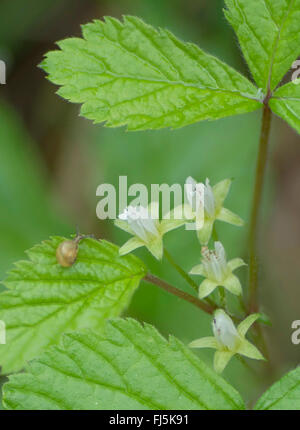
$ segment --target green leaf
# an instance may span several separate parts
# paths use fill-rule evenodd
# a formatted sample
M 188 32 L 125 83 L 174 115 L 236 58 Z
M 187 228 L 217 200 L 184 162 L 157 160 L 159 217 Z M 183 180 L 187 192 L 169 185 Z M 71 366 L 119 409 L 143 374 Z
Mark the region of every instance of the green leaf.
M 246 59 L 252 74 L 258 86 L 266 92 L 269 87 L 272 91 L 275 88 L 300 54 L 300 0 L 225 0 L 227 7 L 225 14 L 237 34 L 243 53 Z
M 298 367 L 284 376 L 278 381 L 273 384 L 260 398 L 255 406 L 255 409 L 264 410 L 300 410 L 300 368 Z
M 269 103 L 272 110 L 275 113 L 285 120 L 300 134 L 300 84 L 299 80 L 297 81 L 288 83 L 279 88 L 274 94 Z
M 154 327 L 146 324 L 143 326 L 133 319 L 124 320 L 118 319 L 109 322 L 106 327 L 105 335 L 100 336 L 90 331 L 65 335 L 61 347 L 53 347 L 40 358 L 29 364 L 26 373 L 11 376 L 4 389 L 4 404 L 6 408 L 13 409 L 157 409 L 163 410 L 175 409 L 244 409 L 243 401 L 235 389 L 210 369 L 176 338 L 170 337 L 169 342 L 162 337 Z
M 215 58 L 205 53 L 194 44 L 182 42 L 167 30 L 157 30 L 135 17 L 125 15 L 123 23 L 107 16 L 103 22 L 98 20 L 83 26 L 83 38 L 70 38 L 58 43 L 61 50 L 49 52 L 42 65 L 52 83 L 62 86 L 57 93 L 71 102 L 83 103 L 81 114 L 97 123 L 104 122 L 110 127 L 126 125 L 130 130 L 153 129 L 168 127 L 176 128 L 202 120 L 212 120 L 232 115 L 253 111 L 262 106 L 257 100 L 257 89 L 245 78 L 233 69 Z
M 6 345 L 0 345 L 0 364 L 4 373 L 16 371 L 23 367 L 26 361 L 31 359 L 50 345 L 58 343 L 62 333 L 83 328 L 101 329 L 106 319 L 120 314 L 128 304 L 131 297 L 139 282 L 146 272 L 145 265 L 132 255 L 119 257 L 118 247 L 104 241 L 97 241 L 93 239 L 85 239 L 80 242 L 77 260 L 71 267 L 65 268 L 57 264 L 55 255 L 57 247 L 64 239 L 60 237 L 55 237 L 33 248 L 27 252 L 30 260 L 18 262 L 3 284 L 9 289 L 0 294 L 0 319 L 6 323 L 7 337 Z

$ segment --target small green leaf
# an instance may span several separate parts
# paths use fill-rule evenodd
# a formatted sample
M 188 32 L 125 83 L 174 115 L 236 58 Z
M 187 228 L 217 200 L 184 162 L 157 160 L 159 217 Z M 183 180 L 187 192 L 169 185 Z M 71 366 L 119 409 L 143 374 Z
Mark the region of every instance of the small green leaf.
M 58 93 L 67 100 L 78 103 L 82 103 L 81 114 L 97 123 L 105 122 L 108 127 L 115 127 L 125 125 L 131 130 L 154 129 L 165 127 L 178 128 L 202 120 L 212 120 L 232 115 L 253 111 L 263 106 L 257 100 L 257 90 L 252 83 L 233 69 L 212 56 L 205 53 L 194 44 L 182 42 L 167 30 L 157 30 L 135 17 L 125 15 L 123 23 L 107 16 L 103 22 L 98 20 L 83 26 L 83 38 L 70 38 L 58 43 L 61 50 L 48 53 L 42 65 L 52 82 L 61 86 Z
M 272 110 L 275 113 L 285 120 L 300 134 L 300 80 L 288 83 L 279 88 L 274 94 L 269 103 Z
M 104 241 L 99 241 L 92 239 L 85 239 L 80 242 L 77 260 L 71 267 L 65 268 L 60 266 L 56 261 L 56 248 L 64 239 L 60 237 L 55 237 L 36 246 L 28 251 L 29 261 L 19 261 L 3 284 L 9 289 L 0 294 L 0 319 L 5 322 L 7 331 L 7 340 L 5 345 L 0 345 L 0 364 L 4 373 L 16 371 L 22 368 L 27 360 L 30 360 L 50 345 L 58 343 L 62 333 L 85 328 L 101 329 L 106 319 L 119 315 L 128 304 L 131 297 L 139 282 L 146 272 L 145 266 L 134 256 L 119 257 L 118 247 Z
M 32 410 L 49 409 L 153 409 L 157 410 L 180 409 L 244 409 L 243 401 L 237 391 L 196 357 L 193 353 L 178 340 L 172 337 L 167 341 L 150 325 L 140 325 L 137 321 L 130 319 L 125 320 L 117 319 L 107 323 L 105 335 L 99 335 L 90 331 L 65 335 L 61 347 L 53 347 L 38 359 L 31 362 L 27 368 L 27 372 L 11 376 L 4 389 L 4 406 L 9 409 L 28 409 Z
M 266 92 L 269 87 L 272 91 L 275 88 L 300 54 L 300 0 L 225 0 L 227 7 L 225 14 L 235 31 L 238 37 L 243 52 L 257 85 Z
M 261 397 L 255 405 L 255 409 L 262 410 L 300 410 L 300 366 L 284 376 L 279 380 L 272 385 Z

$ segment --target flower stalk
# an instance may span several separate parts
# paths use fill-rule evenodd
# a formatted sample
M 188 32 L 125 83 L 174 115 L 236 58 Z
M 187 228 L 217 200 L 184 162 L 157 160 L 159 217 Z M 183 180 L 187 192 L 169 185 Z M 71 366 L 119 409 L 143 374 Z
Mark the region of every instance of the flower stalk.
M 178 289 L 167 282 L 151 274 L 147 274 L 143 279 L 145 281 L 149 283 L 153 284 L 178 297 L 185 300 L 209 314 L 213 314 L 213 313 L 217 307 L 211 304 L 209 304 L 183 291 Z
M 187 283 L 198 293 L 198 290 L 199 288 L 196 282 L 194 282 L 192 278 L 177 264 L 169 252 L 164 247 L 164 254 L 166 258 L 169 262 Z

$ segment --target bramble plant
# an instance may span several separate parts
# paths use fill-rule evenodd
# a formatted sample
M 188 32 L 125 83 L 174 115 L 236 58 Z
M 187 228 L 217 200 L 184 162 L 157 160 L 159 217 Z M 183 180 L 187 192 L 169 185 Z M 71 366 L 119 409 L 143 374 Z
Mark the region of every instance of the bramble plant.
M 264 341 L 263 324 L 265 319 L 258 301 L 257 256 L 257 229 L 267 156 L 272 113 L 281 117 L 300 134 L 300 86 L 293 82 L 281 84 L 282 80 L 300 54 L 300 0 L 226 0 L 225 16 L 235 31 L 243 54 L 253 78 L 252 82 L 235 70 L 191 43 L 184 43 L 167 30 L 153 28 L 134 16 L 125 16 L 122 21 L 109 17 L 83 25 L 83 38 L 70 38 L 57 43 L 60 49 L 47 54 L 41 66 L 47 72 L 49 80 L 59 86 L 58 94 L 69 101 L 81 104 L 81 115 L 109 127 L 127 126 L 127 130 L 139 130 L 182 127 L 203 120 L 212 120 L 262 109 L 262 123 L 249 232 L 249 249 L 248 258 L 249 282 L 247 291 L 233 271 L 246 264 L 240 257 L 227 261 L 224 247 L 215 230 L 215 222 L 222 221 L 238 226 L 244 225 L 240 217 L 223 206 L 232 181 L 225 179 L 212 187 L 207 179 L 203 184 L 192 178 L 186 180 L 192 187 L 186 209 L 190 217 L 179 220 L 173 215 L 181 208 L 173 208 L 170 219 L 157 220 L 152 217 L 152 207 L 129 206 L 114 223 L 132 236 L 121 248 L 108 242 L 80 236 L 70 239 L 53 237 L 27 251 L 28 260 L 17 262 L 3 283 L 6 288 L 0 295 L 0 318 L 6 323 L 7 340 L 5 345 L 0 345 L 0 362 L 4 375 L 26 368 L 25 372 L 11 375 L 3 390 L 3 404 L 8 409 L 245 409 L 245 404 L 241 396 L 220 374 L 234 355 L 251 360 L 264 360 L 266 372 L 270 370 L 272 361 Z M 143 279 L 189 302 L 212 316 L 213 337 L 199 338 L 186 346 L 173 336 L 167 341 L 152 326 L 129 319 L 117 318 L 127 306 L 134 292 Z M 202 262 L 186 273 L 163 246 L 163 235 L 182 226 L 187 223 L 194 223 Z M 300 368 L 296 368 L 270 387 L 256 403 L 255 409 L 300 409 Z M 144 245 L 159 261 L 164 255 L 193 290 L 190 295 L 150 273 L 143 262 L 130 253 L 135 249 Z M 191 348 L 215 348 L 213 370 L 196 357 Z M 204 217 L 199 216 L 201 208 L 196 198 L 200 190 L 204 190 Z M 230 306 L 230 295 L 239 302 L 239 310 Z M 190 275 L 202 276 L 200 287 Z

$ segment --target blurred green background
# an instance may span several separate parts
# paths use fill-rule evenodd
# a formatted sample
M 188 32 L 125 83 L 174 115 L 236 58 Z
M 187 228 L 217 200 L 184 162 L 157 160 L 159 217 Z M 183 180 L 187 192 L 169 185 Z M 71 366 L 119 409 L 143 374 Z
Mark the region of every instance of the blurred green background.
M 0 86 L 0 274 L 2 279 L 14 261 L 24 257 L 24 250 L 53 234 L 68 235 L 75 232 L 77 224 L 82 232 L 106 238 L 120 245 L 127 239 L 126 234 L 116 229 L 111 221 L 101 221 L 96 218 L 96 189 L 99 184 L 108 182 L 117 185 L 119 176 L 127 175 L 129 185 L 133 183 L 183 183 L 189 174 L 202 181 L 208 176 L 212 183 L 227 177 L 235 178 L 226 205 L 246 219 L 246 227 L 242 229 L 219 223 L 217 229 L 230 257 L 246 256 L 247 223 L 250 206 L 260 125 L 260 112 L 213 122 L 205 122 L 174 131 L 169 130 L 127 133 L 124 129 L 107 129 L 79 117 L 79 106 L 70 104 L 55 95 L 56 88 L 45 79 L 45 75 L 37 66 L 46 52 L 55 48 L 55 42 L 68 36 L 80 36 L 80 24 L 108 14 L 119 18 L 124 14 L 134 14 L 157 26 L 166 27 L 184 40 L 193 41 L 247 75 L 248 71 L 240 54 L 236 39 L 222 12 L 223 2 L 219 0 L 22 0 L 1 0 L 0 5 L 0 58 L 7 63 L 7 84 Z M 261 260 L 260 265 L 261 299 L 262 307 L 272 319 L 274 326 L 265 330 L 276 374 L 280 375 L 299 364 L 300 347 L 291 344 L 291 322 L 300 318 L 300 273 L 299 269 L 300 253 L 299 193 L 300 189 L 300 146 L 296 134 L 276 118 L 273 123 L 271 153 L 264 198 L 260 239 Z M 147 284 L 142 284 L 127 312 L 130 316 L 152 323 L 165 335 L 174 334 L 185 342 L 211 333 L 211 319 L 192 306 Z M 187 271 L 199 261 L 200 249 L 194 233 L 181 230 L 169 234 L 166 238 L 166 246 Z M 253 401 L 265 388 L 267 381 L 254 375 L 238 361 L 232 360 L 224 375 L 248 400 Z M 146 261 L 151 271 L 171 281 L 179 288 L 189 291 L 189 287 L 172 270 L 166 261 L 159 263 L 143 250 L 136 253 Z M 198 355 L 211 365 L 212 352 L 203 350 Z M 245 284 L 246 270 L 241 268 L 240 274 Z M 256 369 L 264 371 L 260 364 Z

